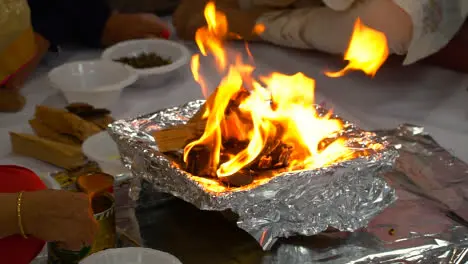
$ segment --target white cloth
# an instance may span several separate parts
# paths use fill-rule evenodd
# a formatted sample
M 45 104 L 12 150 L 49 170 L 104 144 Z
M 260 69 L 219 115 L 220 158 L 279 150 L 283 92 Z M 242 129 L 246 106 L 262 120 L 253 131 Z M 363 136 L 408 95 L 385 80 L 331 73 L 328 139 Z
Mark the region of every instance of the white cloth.
M 411 16 L 413 23 L 413 37 L 404 64 L 409 64 L 424 58 L 438 51 L 446 45 L 456 34 L 466 19 L 468 11 L 463 5 L 467 6 L 467 0 L 393 0 Z
M 275 7 L 284 7 L 286 11 L 278 11 L 267 13 L 260 17 L 258 23 L 266 24 L 266 31 L 260 36 L 265 40 L 278 45 L 307 49 L 315 49 L 330 53 L 343 53 L 347 47 L 354 23 L 357 17 L 361 17 L 367 25 L 384 32 L 389 39 L 390 52 L 396 54 L 407 54 L 404 64 L 411 64 L 436 52 L 446 45 L 454 36 L 466 19 L 468 10 L 468 1 L 464 0 L 391 0 L 412 17 L 410 23 L 405 23 L 399 9 L 393 8 L 384 0 L 323 0 L 327 7 L 319 7 L 321 0 L 239 0 L 242 7 L 247 9 L 254 6 Z M 407 38 L 404 30 L 412 31 L 412 37 Z

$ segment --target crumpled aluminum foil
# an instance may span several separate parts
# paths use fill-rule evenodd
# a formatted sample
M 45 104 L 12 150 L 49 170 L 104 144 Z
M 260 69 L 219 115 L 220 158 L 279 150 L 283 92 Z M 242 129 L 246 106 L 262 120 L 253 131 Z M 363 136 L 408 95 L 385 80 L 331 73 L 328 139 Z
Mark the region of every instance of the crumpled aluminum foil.
M 366 157 L 343 162 L 326 168 L 286 173 L 252 189 L 228 190 L 216 193 L 208 191 L 188 173 L 182 170 L 174 163 L 159 153 L 151 132 L 185 122 L 199 110 L 205 101 L 194 101 L 180 107 L 171 108 L 129 120 L 121 120 L 114 123 L 109 127 L 109 132 L 118 145 L 124 163 L 138 179 L 144 179 L 152 183 L 157 191 L 170 193 L 204 210 L 231 210 L 239 216 L 237 224 L 257 239 L 263 249 L 269 249 L 279 238 L 299 235 L 310 236 L 322 232 L 330 226 L 343 231 L 353 231 L 368 225 L 369 221 L 396 200 L 395 192 L 380 175 L 392 169 L 398 152 L 390 147 Z M 350 138 L 358 138 L 373 142 L 387 143 L 371 133 L 364 132 L 346 122 L 345 135 Z M 316 108 L 325 114 L 324 109 Z
M 381 136 L 399 149 L 400 155 L 396 164 L 396 169 L 385 175 L 386 180 L 396 189 L 398 200 L 370 222 L 367 228 L 351 233 L 322 234 L 308 240 L 303 239 L 280 242 L 278 248 L 263 259 L 263 264 L 318 263 L 336 264 L 347 263 L 365 264 L 372 263 L 453 264 L 468 264 L 468 165 L 458 159 L 437 144 L 430 136 L 425 133 L 423 127 L 405 124 L 396 129 L 376 131 L 377 135 Z

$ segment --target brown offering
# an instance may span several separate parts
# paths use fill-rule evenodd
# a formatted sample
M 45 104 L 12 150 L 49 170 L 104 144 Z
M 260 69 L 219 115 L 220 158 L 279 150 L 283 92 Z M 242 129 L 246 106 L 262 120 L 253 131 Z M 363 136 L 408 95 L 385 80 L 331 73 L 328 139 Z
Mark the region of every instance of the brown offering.
M 10 136 L 12 147 L 14 153 L 33 158 L 50 163 L 56 166 L 68 169 L 71 169 L 85 165 L 86 160 L 79 146 L 65 144 L 61 143 L 38 137 L 33 135 L 16 133 L 10 132 Z
M 82 141 L 95 134 L 101 131 L 100 127 L 93 123 L 85 120 L 76 115 L 65 110 L 52 108 L 44 106 L 37 106 L 36 111 L 36 118 L 42 122 L 50 128 L 58 132 L 58 133 L 70 135 L 75 137 Z
M 26 100 L 20 93 L 16 91 L 12 91 L 2 88 L 0 88 L 0 112 L 18 112 L 22 110 L 26 102 Z
M 104 115 L 106 116 L 98 117 L 94 117 L 84 118 L 88 121 L 93 123 L 99 127 L 103 130 L 107 129 L 108 125 L 115 121 L 114 120 L 110 115 Z
M 33 119 L 28 122 L 33 130 L 34 130 L 35 134 L 46 139 L 50 139 L 50 140 L 66 144 L 80 146 L 82 142 L 78 139 L 70 135 L 64 134 L 59 133 L 52 129 L 36 118 Z
M 111 112 L 107 109 L 94 108 L 93 106 L 85 103 L 74 103 L 67 106 L 66 108 L 69 112 L 74 114 L 88 121 L 93 123 L 98 126 L 104 131 L 108 125 L 114 121 L 110 114 Z

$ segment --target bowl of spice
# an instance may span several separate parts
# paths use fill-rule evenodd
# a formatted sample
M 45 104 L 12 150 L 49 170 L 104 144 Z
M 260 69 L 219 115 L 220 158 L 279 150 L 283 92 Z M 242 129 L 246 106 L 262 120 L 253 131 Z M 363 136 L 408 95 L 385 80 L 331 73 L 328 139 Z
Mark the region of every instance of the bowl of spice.
M 102 55 L 102 59 L 122 63 L 135 69 L 140 78 L 139 83 L 144 82 L 154 86 L 161 84 L 173 77 L 177 75 L 180 69 L 187 65 L 190 59 L 191 54 L 187 48 L 183 45 L 174 41 L 162 39 L 141 39 L 139 40 L 132 40 L 119 43 L 106 49 Z

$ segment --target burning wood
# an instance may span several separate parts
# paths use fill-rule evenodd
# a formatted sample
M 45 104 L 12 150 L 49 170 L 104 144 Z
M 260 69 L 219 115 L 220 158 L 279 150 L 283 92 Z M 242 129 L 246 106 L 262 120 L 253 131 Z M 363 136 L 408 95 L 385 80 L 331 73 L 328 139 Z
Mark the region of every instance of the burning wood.
M 219 160 L 221 164 L 227 162 L 234 156 L 248 147 L 249 143 L 247 135 L 249 131 L 253 129 L 252 119 L 247 115 L 239 110 L 242 101 L 249 96 L 249 92 L 245 90 L 240 90 L 229 102 L 224 113 L 224 118 L 220 128 L 222 136 L 222 150 L 220 153 Z M 249 184 L 253 181 L 254 177 L 262 171 L 279 169 L 288 167 L 293 147 L 282 142 L 280 138 L 281 134 L 277 133 L 278 138 L 271 139 L 266 142 L 260 154 L 249 164 L 234 174 L 221 178 L 221 181 L 231 186 L 241 186 Z M 200 110 L 187 124 L 181 125 L 166 129 L 154 132 L 154 137 L 158 145 L 159 150 L 164 153 L 171 153 L 168 155 L 182 163 L 182 156 L 170 152 L 178 151 L 185 148 L 187 144 L 196 139 L 201 137 L 206 128 L 207 120 L 203 118 L 203 114 Z M 188 155 L 184 165 L 184 169 L 194 175 L 211 178 L 218 178 L 216 173 L 219 168 L 211 166 L 210 157 L 211 150 L 209 145 L 199 145 L 192 148 Z
M 241 56 L 237 56 L 234 62 L 230 63 L 228 54 L 224 48 L 224 40 L 229 34 L 225 15 L 216 10 L 213 2 L 209 2 L 205 10 L 205 16 L 208 26 L 197 30 L 196 41 L 203 56 L 214 55 L 218 71 L 225 76 L 220 84 L 197 114 L 186 124 L 155 132 L 154 136 L 160 151 L 169 155 L 192 175 L 211 179 L 230 186 L 245 186 L 266 175 L 276 175 L 278 170 L 314 169 L 328 166 L 335 163 L 366 155 L 365 148 L 376 150 L 383 147 L 379 144 L 370 144 L 358 150 L 350 146 L 347 138 L 340 136 L 344 126 L 340 120 L 332 118 L 331 112 L 325 115 L 318 113 L 314 103 L 315 81 L 300 73 L 290 76 L 278 73 L 274 73 L 257 81 L 252 75 L 255 67 L 243 63 Z M 352 41 L 353 46 L 347 54 L 354 59 L 349 69 L 362 69 L 373 75 L 386 58 L 384 48 L 378 53 L 372 54 L 359 49 L 359 44 L 363 38 L 384 41 L 380 33 L 364 27 L 358 22 L 355 29 L 357 33 L 365 30 L 365 34 L 354 34 Z M 192 57 L 192 70 L 195 79 L 206 93 L 205 83 L 199 72 L 200 54 Z M 366 56 L 361 60 L 357 60 L 362 52 Z M 373 43 L 377 46 L 387 43 Z

